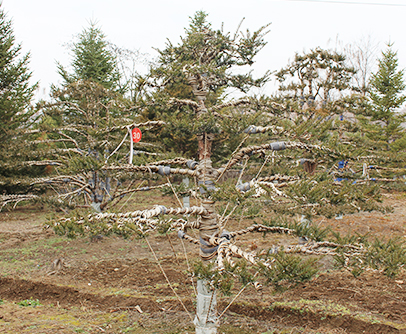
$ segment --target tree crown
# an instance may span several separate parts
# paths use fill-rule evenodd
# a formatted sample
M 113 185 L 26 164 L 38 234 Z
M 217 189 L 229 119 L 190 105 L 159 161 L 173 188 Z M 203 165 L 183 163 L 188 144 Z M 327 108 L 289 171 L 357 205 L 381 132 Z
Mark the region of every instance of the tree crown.
M 99 83 L 107 89 L 117 89 L 120 77 L 117 67 L 116 59 L 113 53 L 109 48 L 109 45 L 103 32 L 93 23 L 91 23 L 89 28 L 84 29 L 78 37 L 78 41 L 74 43 L 71 50 L 73 54 L 73 60 L 71 65 L 74 73 L 68 73 L 66 69 L 60 64 L 58 64 L 58 71 L 61 76 L 65 80 L 65 84 L 69 84 L 79 80 L 92 81 Z
M 21 44 L 15 44 L 15 37 L 13 33 L 12 22 L 7 19 L 5 12 L 1 8 L 2 4 L 0 1 L 0 121 L 0 147 L 6 144 L 8 140 L 12 138 L 15 130 L 27 124 L 31 115 L 29 111 L 30 103 L 37 84 L 31 85 L 29 81 L 32 74 L 28 68 L 29 58 L 29 54 L 21 56 Z

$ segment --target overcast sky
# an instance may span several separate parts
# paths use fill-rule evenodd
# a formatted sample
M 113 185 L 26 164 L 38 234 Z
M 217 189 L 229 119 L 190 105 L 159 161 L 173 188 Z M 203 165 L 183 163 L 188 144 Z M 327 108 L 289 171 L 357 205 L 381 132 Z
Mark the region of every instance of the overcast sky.
M 24 53 L 31 52 L 30 68 L 33 72 L 33 79 L 40 82 L 40 95 L 46 94 L 51 84 L 57 84 L 60 79 L 56 70 L 56 61 L 67 67 L 71 62 L 66 44 L 73 41 L 75 36 L 89 26 L 89 22 L 97 22 L 109 41 L 120 47 L 146 53 L 152 58 L 157 55 L 153 48 L 163 49 L 167 38 L 176 44 L 189 22 L 189 17 L 199 10 L 207 12 L 213 28 L 218 29 L 224 22 L 224 30 L 234 33 L 240 21 L 245 18 L 242 29 L 255 30 L 270 22 L 270 33 L 265 37 L 268 43 L 258 56 L 254 69 L 258 76 L 267 70 L 278 70 L 288 64 L 289 59 L 293 59 L 295 52 L 308 51 L 319 46 L 323 48 L 335 47 L 337 40 L 346 45 L 370 38 L 374 43 L 379 44 L 379 52 L 389 40 L 394 43 L 394 49 L 398 51 L 399 64 L 401 68 L 406 68 L 406 41 L 405 34 L 406 0 L 243 0 L 208 0 L 202 1 L 184 0 L 10 0 L 1 0 L 3 9 L 12 21 L 16 41 L 22 44 Z M 269 94 L 276 86 L 272 81 L 260 93 Z

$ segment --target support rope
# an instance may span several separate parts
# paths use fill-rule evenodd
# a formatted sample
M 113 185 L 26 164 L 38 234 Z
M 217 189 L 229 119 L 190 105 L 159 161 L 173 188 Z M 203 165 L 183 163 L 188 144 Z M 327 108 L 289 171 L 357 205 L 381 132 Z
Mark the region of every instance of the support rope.
M 187 313 L 192 323 L 193 323 L 193 318 L 188 310 L 184 304 L 179 296 L 174 289 L 167 276 L 156 255 L 156 254 L 150 244 L 147 237 L 145 235 L 145 239 L 148 245 L 148 246 L 152 253 L 158 265 L 168 284 L 170 288 L 175 295 L 178 300 L 184 309 Z
M 248 133 L 243 139 L 236 149 L 235 149 L 231 155 L 231 156 L 227 164 L 221 172 L 219 176 L 216 181 L 217 182 L 218 182 L 227 170 L 231 167 L 230 165 L 233 157 L 240 149 L 244 143 L 249 137 Z

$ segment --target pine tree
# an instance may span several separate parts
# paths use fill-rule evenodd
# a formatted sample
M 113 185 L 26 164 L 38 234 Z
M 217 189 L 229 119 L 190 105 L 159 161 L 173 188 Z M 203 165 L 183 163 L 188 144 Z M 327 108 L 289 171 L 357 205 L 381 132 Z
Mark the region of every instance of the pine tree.
M 342 104 L 343 98 L 350 88 L 350 82 L 355 70 L 346 65 L 346 59 L 344 55 L 339 52 L 317 48 L 305 54 L 296 54 L 293 62 L 286 67 L 277 72 L 276 76 L 280 84 L 279 91 L 284 100 L 290 101 L 290 105 L 296 109 L 296 111 L 306 109 L 313 111 L 317 109 L 322 113 L 327 114 L 338 114 L 343 112 Z

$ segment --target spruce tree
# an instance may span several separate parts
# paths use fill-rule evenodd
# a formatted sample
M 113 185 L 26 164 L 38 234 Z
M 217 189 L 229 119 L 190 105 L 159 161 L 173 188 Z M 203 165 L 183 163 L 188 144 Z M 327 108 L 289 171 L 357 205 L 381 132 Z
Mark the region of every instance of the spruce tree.
M 273 100 L 250 98 L 225 101 L 218 96 L 227 87 L 236 87 L 244 91 L 266 79 L 254 80 L 250 73 L 243 75 L 233 72 L 236 66 L 252 65 L 256 54 L 265 46 L 266 25 L 253 33 L 231 35 L 215 29 L 207 22 L 207 13 L 197 11 L 179 46 L 170 44 L 162 51 L 160 61 L 150 76 L 156 89 L 145 100 L 143 115 L 155 120 L 166 116 L 164 127 L 183 123 L 187 139 L 196 142 L 194 153 L 186 151 L 172 159 L 143 161 L 139 159 L 133 164 L 100 165 L 100 171 L 117 171 L 130 174 L 132 178 L 153 177 L 160 187 L 168 184 L 178 201 L 177 190 L 194 195 L 196 205 L 188 207 L 179 201 L 179 207 L 168 208 L 158 204 L 150 209 L 82 215 L 66 217 L 51 223 L 56 232 L 70 236 L 97 233 L 108 235 L 115 233 L 123 236 L 138 235 L 148 239 L 148 233 L 158 230 L 164 233 L 176 230 L 180 238 L 198 244 L 200 257 L 210 264 L 197 266 L 196 273 L 199 278 L 197 310 L 203 311 L 195 320 L 197 331 L 216 333 L 215 293 L 210 294 L 209 284 L 215 288 L 226 290 L 231 277 L 238 276 L 244 284 L 252 284 L 257 287 L 256 272 L 261 271 L 267 276 L 296 281 L 311 278 L 310 261 L 302 264 L 299 258 L 292 259 L 282 256 L 272 259 L 274 252 L 325 254 L 345 246 L 337 243 L 321 242 L 327 233 L 306 221 L 298 220 L 296 216 L 333 216 L 338 213 L 346 213 L 379 208 L 376 201 L 380 199 L 378 186 L 366 182 L 354 185 L 345 172 L 333 170 L 336 165 L 355 156 L 353 145 L 341 141 L 332 121 L 314 117 L 310 120 L 314 123 L 318 122 L 323 135 L 313 137 L 312 124 L 307 121 L 298 131 L 294 120 L 282 117 Z M 249 233 L 285 233 L 304 238 L 306 244 L 272 248 L 264 257 L 244 251 L 238 244 L 237 237 Z M 246 225 L 237 231 L 229 232 L 226 226 L 229 219 L 246 217 Z M 176 185 L 176 176 L 191 177 L 195 182 L 187 188 Z M 350 246 L 342 255 L 348 258 L 353 251 L 362 251 L 361 246 Z M 312 163 L 316 161 L 315 167 L 304 171 L 301 161 Z M 232 257 L 242 257 L 250 267 L 234 261 Z M 179 144 L 174 140 L 171 147 L 174 152 L 179 152 Z M 272 272 L 275 259 L 283 268 Z M 192 229 L 198 229 L 197 239 L 188 231 Z M 342 173 L 342 180 L 337 180 L 336 173 Z M 286 266 L 293 268 L 291 273 L 286 273 Z M 232 172 L 236 172 L 237 177 L 232 179 Z
M 25 173 L 22 160 L 24 160 L 27 152 L 25 143 L 17 136 L 32 124 L 33 109 L 31 105 L 34 90 L 38 85 L 30 83 L 31 73 L 28 67 L 29 63 L 29 54 L 21 55 L 21 44 L 17 44 L 13 33 L 12 22 L 7 17 L 0 2 L 0 175 L 1 179 L 0 184 L 0 193 L 9 193 L 20 189 L 13 188 L 10 184 L 13 180 L 21 178 L 21 175 Z
M 406 86 L 404 79 L 404 70 L 398 70 L 398 63 L 397 52 L 393 50 L 393 44 L 388 43 L 386 51 L 382 51 L 382 55 L 378 65 L 378 71 L 372 75 L 370 86 L 370 91 L 371 107 L 368 113 L 371 122 L 368 128 L 367 136 L 386 143 L 388 148 L 393 143 L 402 138 L 405 134 L 404 130 L 401 125 L 406 119 L 406 114 L 400 114 L 399 111 L 400 108 L 406 100 L 406 95 L 402 94 Z M 406 148 L 406 141 L 401 146 L 401 148 Z
M 58 62 L 58 72 L 64 80 L 64 86 L 81 80 L 86 81 L 93 81 L 101 85 L 105 88 L 114 91 L 119 87 L 120 74 L 117 67 L 117 61 L 102 30 L 96 26 L 96 24 L 92 22 L 88 28 L 83 30 L 79 35 L 77 41 L 73 43 L 71 50 L 73 59 L 71 63 L 72 74 Z
M 92 22 L 89 27 L 83 30 L 71 47 L 72 60 L 68 70 L 58 63 L 58 72 L 63 80 L 61 87 L 52 86 L 52 92 L 53 98 L 63 104 L 63 114 L 65 122 L 81 124 L 93 124 L 95 127 L 97 122 L 104 118 L 108 120 L 111 115 L 106 114 L 106 107 L 111 100 L 121 96 L 124 92 L 120 90 L 120 75 L 117 64 L 116 58 L 103 32 Z
M 401 107 L 406 99 L 406 95 L 402 94 L 405 88 L 404 71 L 398 69 L 397 53 L 393 49 L 393 44 L 388 44 L 386 50 L 382 51 L 382 55 L 378 62 L 377 72 L 372 74 L 371 79 L 368 85 L 369 90 L 365 96 L 359 96 L 354 106 L 357 122 L 352 125 L 353 131 L 351 138 L 357 146 L 363 146 L 368 159 L 364 160 L 364 174 L 370 179 L 385 181 L 385 188 L 396 189 L 400 190 L 405 189 L 405 185 L 402 181 L 405 174 L 404 161 L 406 154 L 406 133 L 402 125 L 406 119 L 406 115 L 401 113 Z
M 128 134 L 134 126 L 141 126 L 136 121 L 137 115 L 132 112 L 133 108 L 130 101 L 124 97 L 123 92 L 120 88 L 120 75 L 115 56 L 103 32 L 92 23 L 89 28 L 84 30 L 72 46 L 73 59 L 71 65 L 72 70 L 70 74 L 62 65 L 58 65 L 58 71 L 64 81 L 60 87 L 52 86 L 52 102 L 43 104 L 42 109 L 43 118 L 37 129 L 41 137 L 36 143 L 41 145 L 49 143 L 52 148 L 42 154 L 55 159 L 57 164 L 54 170 L 63 175 L 66 181 L 62 183 L 60 176 L 55 176 L 46 181 L 53 185 L 53 189 L 57 190 L 56 199 L 74 207 L 78 205 L 92 206 L 97 211 L 103 210 L 113 201 L 121 198 L 123 190 L 126 194 L 131 193 L 128 188 L 123 189 L 123 182 L 129 177 L 126 175 L 116 176 L 114 172 L 104 172 L 101 167 L 110 165 L 112 153 L 116 154 L 113 161 L 128 162 Z M 144 123 L 144 126 L 155 125 L 160 122 Z
M 227 93 L 227 89 L 233 88 L 245 93 L 253 87 L 259 87 L 269 80 L 269 72 L 255 79 L 251 71 L 236 73 L 236 68 L 252 65 L 255 57 L 266 44 L 264 40 L 268 25 L 263 26 L 257 31 L 244 33 L 237 30 L 235 34 L 231 34 L 222 30 L 214 30 L 207 18 L 207 13 L 199 10 L 190 20 L 190 24 L 185 30 L 185 35 L 179 45 L 173 45 L 169 40 L 164 50 L 158 50 L 157 66 L 153 67 L 146 81 L 154 88 L 144 99 L 145 107 L 142 114 L 146 119 L 159 119 L 167 122 L 167 126 L 163 128 L 160 134 L 163 143 L 168 150 L 174 147 L 180 148 L 181 153 L 191 158 L 198 158 L 196 154 L 198 142 L 196 138 L 204 132 L 216 134 L 213 138 L 217 144 L 224 141 L 229 136 L 235 137 L 236 129 L 224 132 L 225 126 L 221 133 L 210 109 L 208 113 L 200 112 L 201 106 L 200 98 L 193 90 L 205 90 L 204 102 L 207 109 L 216 106 L 216 110 L 223 110 L 217 106 L 222 104 Z M 214 145 L 213 154 L 217 157 L 225 155 L 235 148 L 241 138 L 237 136 L 227 150 L 221 145 Z M 194 77 L 198 78 L 205 86 L 193 88 L 189 81 Z M 247 104 L 247 99 L 241 99 L 238 103 L 242 105 Z M 226 126 L 230 128 L 237 125 L 233 123 Z M 199 116 L 197 122 L 196 112 Z
M 129 176 L 122 172 L 119 177 L 113 171 L 105 172 L 100 168 L 115 162 L 125 163 L 129 161 L 129 133 L 133 127 L 140 126 L 142 130 L 161 124 L 158 122 L 138 123 L 131 102 L 124 97 L 119 90 L 119 73 L 111 51 L 102 32 L 92 25 L 89 29 L 84 31 L 79 37 L 79 41 L 73 44 L 72 51 L 74 55 L 72 63 L 73 72 L 69 74 L 61 65 L 58 70 L 64 80 L 60 87 L 52 86 L 51 102 L 38 102 L 38 112 L 41 116 L 33 127 L 21 133 L 20 137 L 25 141 L 26 150 L 25 163 L 26 169 L 37 169 L 39 173 L 35 179 L 28 177 L 17 182 L 25 185 L 25 192 L 35 200 L 42 201 L 61 207 L 91 206 L 97 211 L 102 210 L 133 191 L 124 182 Z M 40 190 L 52 189 L 41 196 Z M 11 186 L 16 187 L 15 181 Z
M 30 85 L 30 79 L 32 74 L 29 70 L 28 66 L 29 62 L 29 53 L 21 57 L 21 44 L 16 44 L 11 21 L 7 19 L 6 15 L 0 4 L 0 120 L 0 145 L 2 153 L 5 151 L 5 145 L 9 145 L 10 141 L 18 130 L 22 127 L 26 126 L 31 115 L 30 110 L 30 104 L 36 85 Z

